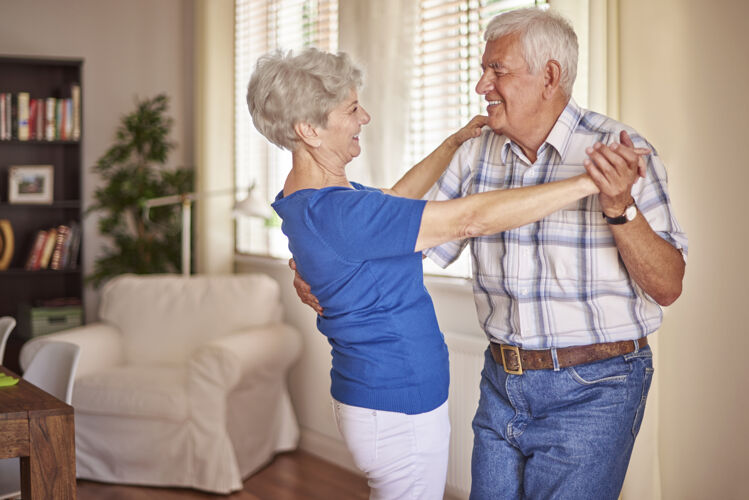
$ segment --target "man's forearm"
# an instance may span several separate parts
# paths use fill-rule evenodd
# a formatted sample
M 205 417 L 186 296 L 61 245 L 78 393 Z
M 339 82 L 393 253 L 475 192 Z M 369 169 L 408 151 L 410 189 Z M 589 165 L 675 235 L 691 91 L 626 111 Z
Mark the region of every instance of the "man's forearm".
M 625 224 L 619 225 L 610 225 L 613 234 L 621 257 L 632 279 L 649 295 L 660 305 L 667 306 L 671 304 L 680 296 L 685 269 L 685 263 L 681 254 L 678 250 L 654 232 L 642 214 L 638 213 L 635 219 Z

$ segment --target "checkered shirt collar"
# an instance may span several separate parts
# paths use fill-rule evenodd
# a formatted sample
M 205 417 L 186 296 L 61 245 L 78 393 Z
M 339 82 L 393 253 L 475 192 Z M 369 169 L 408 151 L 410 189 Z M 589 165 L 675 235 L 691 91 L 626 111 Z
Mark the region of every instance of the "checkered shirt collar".
M 582 109 L 577 104 L 573 98 L 570 98 L 565 108 L 562 112 L 539 150 L 540 155 L 548 145 L 556 149 L 560 158 L 565 158 L 566 153 L 574 133 L 583 115 Z M 507 159 L 510 149 L 515 148 L 516 154 L 521 154 L 522 150 L 518 145 L 505 136 L 505 140 L 501 150 L 501 160 L 503 165 L 506 165 Z

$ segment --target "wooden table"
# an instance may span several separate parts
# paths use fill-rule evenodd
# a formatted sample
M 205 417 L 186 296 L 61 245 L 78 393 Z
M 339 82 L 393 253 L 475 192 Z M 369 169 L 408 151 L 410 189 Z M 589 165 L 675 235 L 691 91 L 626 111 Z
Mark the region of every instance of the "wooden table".
M 20 457 L 22 499 L 63 500 L 76 499 L 74 416 L 74 412 L 72 407 L 21 378 L 17 385 L 9 387 L 0 387 L 0 458 Z M 17 375 L 0 365 L 0 371 L 13 376 Z

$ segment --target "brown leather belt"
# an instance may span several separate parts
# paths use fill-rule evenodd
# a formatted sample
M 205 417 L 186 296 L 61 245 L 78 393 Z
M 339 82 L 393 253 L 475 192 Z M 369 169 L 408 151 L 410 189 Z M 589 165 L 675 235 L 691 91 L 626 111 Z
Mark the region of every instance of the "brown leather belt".
M 498 344 L 491 342 L 490 348 L 494 361 L 502 366 L 507 373 L 520 375 L 526 370 L 554 369 L 554 364 L 551 350 L 528 350 L 505 344 Z M 635 345 L 633 341 L 611 342 L 569 347 L 556 349 L 557 353 L 558 367 L 563 368 L 601 360 L 630 353 L 635 351 Z M 647 338 L 643 337 L 636 342 L 640 350 L 647 345 Z

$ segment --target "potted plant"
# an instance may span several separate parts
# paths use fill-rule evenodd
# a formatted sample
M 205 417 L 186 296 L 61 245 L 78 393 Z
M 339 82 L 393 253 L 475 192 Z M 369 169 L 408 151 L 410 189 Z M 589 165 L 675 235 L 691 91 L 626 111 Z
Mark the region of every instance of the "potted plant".
M 110 238 L 111 244 L 95 262 L 94 269 L 88 279 L 97 287 L 111 277 L 125 273 L 145 274 L 175 272 L 180 269 L 180 229 L 179 206 L 160 207 L 151 210 L 148 218 L 144 218 L 142 207 L 145 201 L 152 198 L 191 192 L 193 187 L 194 171 L 188 167 L 168 168 L 166 164 L 168 155 L 175 145 L 168 139 L 174 120 L 167 115 L 168 97 L 161 93 L 155 97 L 136 102 L 136 109 L 123 117 L 116 134 L 115 142 L 97 162 L 93 168 L 105 183 L 94 191 L 94 202 L 85 213 L 102 212 L 98 227 L 101 234 Z

